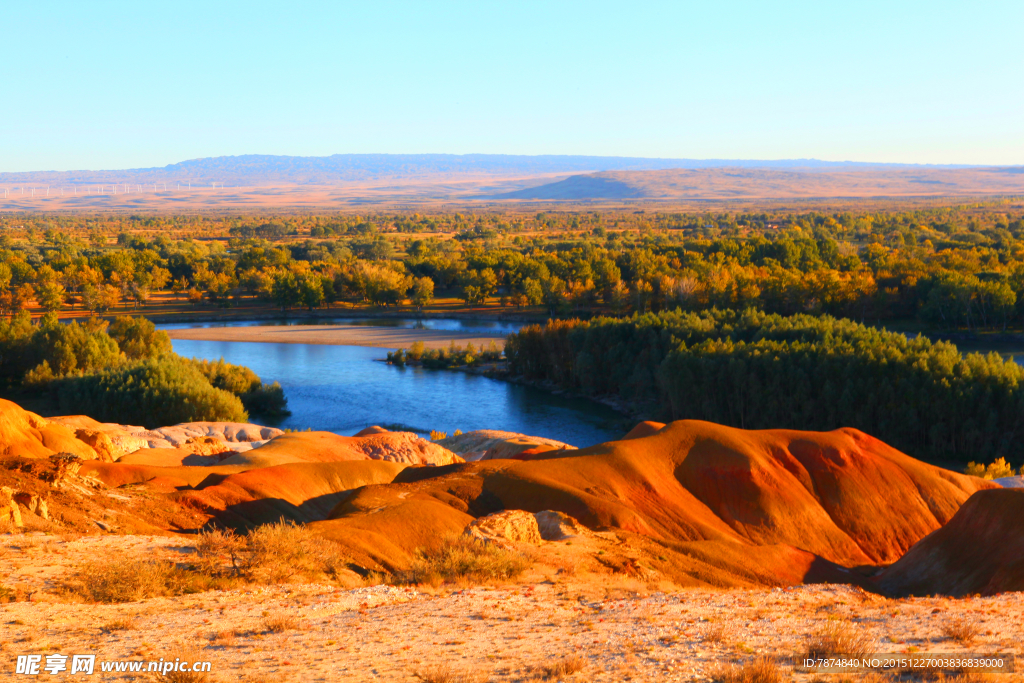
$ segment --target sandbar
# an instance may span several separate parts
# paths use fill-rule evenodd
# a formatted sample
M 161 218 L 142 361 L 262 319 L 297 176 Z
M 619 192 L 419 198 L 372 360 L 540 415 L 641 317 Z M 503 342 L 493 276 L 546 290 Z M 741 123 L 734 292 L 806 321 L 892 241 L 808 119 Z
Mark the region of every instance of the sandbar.
M 168 334 L 172 339 L 242 342 L 281 343 L 358 346 L 394 349 L 411 347 L 414 342 L 422 342 L 427 349 L 447 348 L 451 342 L 463 347 L 468 343 L 485 348 L 493 341 L 499 349 L 503 348 L 505 333 L 469 332 L 427 329 L 349 326 L 345 325 L 309 325 L 271 326 L 191 328 L 168 330 Z

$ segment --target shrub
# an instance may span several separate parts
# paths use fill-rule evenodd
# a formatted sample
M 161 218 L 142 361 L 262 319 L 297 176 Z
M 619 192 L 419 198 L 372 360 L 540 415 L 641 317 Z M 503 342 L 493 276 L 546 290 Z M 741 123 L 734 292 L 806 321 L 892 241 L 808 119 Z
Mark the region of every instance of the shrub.
M 806 658 L 813 659 L 837 655 L 852 657 L 862 657 L 870 652 L 871 642 L 868 638 L 854 629 L 850 624 L 840 621 L 830 621 L 808 637 L 806 644 Z
M 502 548 L 467 536 L 448 536 L 436 547 L 417 550 L 409 570 L 399 577 L 399 582 L 415 584 L 462 581 L 477 582 L 510 580 L 520 575 L 530 564 L 522 553 Z
M 289 630 L 295 630 L 299 629 L 299 622 L 293 617 L 285 613 L 276 615 L 265 617 L 263 623 L 264 631 L 270 633 L 280 633 Z
M 251 414 L 269 417 L 284 417 L 292 414 L 287 408 L 288 401 L 280 384 L 276 381 L 269 385 L 262 384 L 254 390 L 244 393 L 239 396 L 245 409 Z
M 986 467 L 985 465 L 971 461 L 967 465 L 964 470 L 966 474 L 986 479 L 994 479 L 1014 476 L 1016 472 L 1005 460 L 1004 458 L 1000 457 Z
M 94 328 L 89 324 L 61 324 L 53 313 L 43 316 L 37 325 L 33 325 L 27 313 L 22 312 L 10 320 L 0 320 L 0 375 L 20 383 L 30 369 L 29 385 L 41 386 L 52 379 L 72 374 L 95 372 L 122 363 L 123 357 L 115 340 L 100 328 Z
M 533 667 L 533 671 L 545 680 L 554 679 L 560 679 L 582 671 L 586 668 L 587 660 L 579 654 L 572 654 L 564 657 L 553 662 Z
M 185 422 L 204 421 L 246 422 L 249 418 L 238 397 L 225 390 L 213 387 L 204 375 L 192 363 L 175 356 L 165 356 L 111 369 L 96 374 L 62 379 L 55 383 L 57 396 L 61 411 L 76 412 L 87 406 L 91 417 L 103 421 L 145 425 L 149 428 Z
M 275 524 L 260 526 L 243 535 L 219 529 L 213 529 L 200 533 L 196 543 L 197 567 L 210 575 L 233 576 L 260 583 L 273 583 L 289 580 L 297 576 L 316 578 L 324 576 L 334 577 L 347 566 L 349 559 L 341 550 L 339 545 L 316 534 L 304 526 L 282 521 Z
M 223 358 L 213 361 L 192 358 L 190 362 L 206 377 L 212 386 L 228 391 L 238 396 L 258 389 L 261 385 L 261 381 L 254 371 L 244 366 L 230 364 L 225 362 Z
M 388 362 L 402 367 L 409 362 L 419 362 L 424 368 L 433 369 L 444 369 L 465 366 L 474 367 L 482 361 L 500 360 L 501 353 L 493 342 L 488 350 L 478 352 L 471 342 L 464 347 L 459 347 L 453 340 L 447 349 L 432 349 L 426 350 L 421 342 L 414 343 L 411 350 L 400 349 L 395 352 L 389 352 L 387 356 Z
M 213 387 L 227 391 L 239 397 L 245 410 L 250 414 L 268 417 L 282 417 L 292 414 L 287 409 L 287 401 L 282 388 L 277 382 L 267 385 L 263 383 L 257 374 L 248 367 L 226 363 L 222 358 L 214 361 L 193 358 L 189 361 L 205 376 Z
M 724 623 L 718 622 L 714 622 L 706 625 L 700 629 L 700 636 L 703 642 L 716 643 L 720 644 L 728 642 L 731 638 L 731 633 Z
M 106 332 L 117 344 L 121 352 L 130 359 L 136 360 L 153 358 L 163 354 L 172 352 L 172 343 L 166 332 L 156 330 L 155 325 L 146 318 L 137 318 L 126 316 L 117 317 Z
M 179 593 L 188 582 L 185 572 L 169 561 L 151 560 L 136 560 L 122 557 L 90 562 L 80 566 L 72 577 L 64 583 L 63 588 L 65 592 L 78 596 L 90 602 L 113 603 L 132 602 L 148 598 Z
M 975 641 L 980 633 L 980 627 L 976 621 L 966 616 L 956 616 L 948 619 L 942 625 L 941 630 L 943 637 L 950 640 L 954 640 L 964 646 L 969 646 Z

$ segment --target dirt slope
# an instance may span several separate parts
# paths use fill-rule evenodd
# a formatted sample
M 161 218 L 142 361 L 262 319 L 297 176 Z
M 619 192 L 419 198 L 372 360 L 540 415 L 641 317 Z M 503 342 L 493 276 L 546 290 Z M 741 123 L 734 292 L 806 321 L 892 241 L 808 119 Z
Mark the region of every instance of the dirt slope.
M 974 594 L 991 595 L 1002 592 L 1024 590 L 1024 536 L 1021 532 L 1024 518 L 1024 489 L 997 489 L 980 491 L 967 500 L 947 525 L 931 534 L 915 545 L 898 561 L 883 572 L 878 579 L 878 585 L 888 593 L 896 595 L 926 595 L 943 594 L 957 596 Z

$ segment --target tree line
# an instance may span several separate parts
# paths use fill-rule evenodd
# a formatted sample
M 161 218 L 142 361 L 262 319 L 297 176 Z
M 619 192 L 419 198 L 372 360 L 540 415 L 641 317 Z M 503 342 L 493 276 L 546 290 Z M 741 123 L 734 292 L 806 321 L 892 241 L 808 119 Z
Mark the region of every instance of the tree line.
M 438 297 L 458 297 L 468 306 L 527 309 L 555 317 L 631 314 L 675 309 L 754 308 L 778 314 L 826 314 L 873 322 L 916 319 L 942 329 L 1003 330 L 1024 326 L 1024 215 L 1016 207 L 995 203 L 907 211 L 814 213 L 779 212 L 704 214 L 623 212 L 337 216 L 161 217 L 100 218 L 36 217 L 31 225 L 0 217 L 0 315 L 36 306 L 48 311 L 85 309 L 99 315 L 120 309 L 144 311 L 157 292 L 197 306 L 262 305 L 313 310 L 344 302 L 384 307 L 408 305 L 422 309 Z
M 751 309 L 743 311 L 712 309 L 700 312 L 676 310 L 614 318 L 557 321 L 527 327 L 508 338 L 505 349 L 510 373 L 597 397 L 611 395 L 622 397 L 655 420 L 700 419 L 748 429 L 779 428 L 830 430 L 845 426 L 858 428 L 917 458 L 991 461 L 999 456 L 1020 463 L 1024 458 L 1024 368 L 994 353 L 961 355 L 954 345 L 890 332 L 829 316 L 771 314 Z

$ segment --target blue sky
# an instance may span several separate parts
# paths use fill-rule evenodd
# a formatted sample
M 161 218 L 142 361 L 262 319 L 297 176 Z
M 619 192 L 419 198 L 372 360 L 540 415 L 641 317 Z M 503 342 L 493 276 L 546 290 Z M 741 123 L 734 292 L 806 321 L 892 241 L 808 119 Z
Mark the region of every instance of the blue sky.
M 0 21 L 0 171 L 94 169 L 158 166 L 190 158 L 235 154 L 446 153 L 570 154 L 743 159 L 814 158 L 886 162 L 1024 164 L 1024 2 L 706 2 L 428 2 L 50 2 L 5 3 Z

